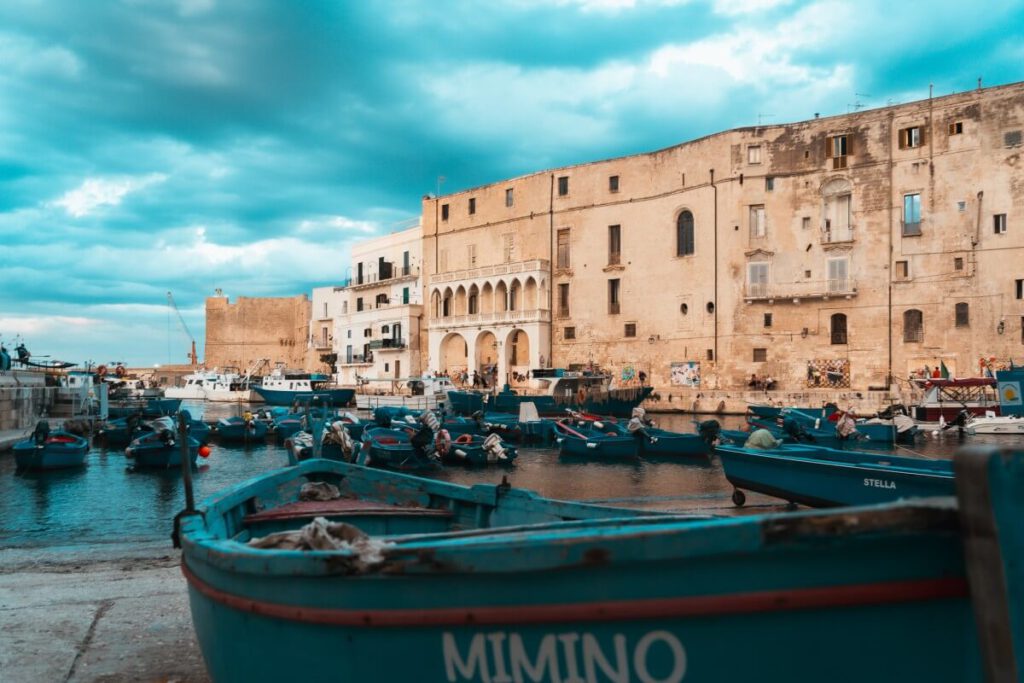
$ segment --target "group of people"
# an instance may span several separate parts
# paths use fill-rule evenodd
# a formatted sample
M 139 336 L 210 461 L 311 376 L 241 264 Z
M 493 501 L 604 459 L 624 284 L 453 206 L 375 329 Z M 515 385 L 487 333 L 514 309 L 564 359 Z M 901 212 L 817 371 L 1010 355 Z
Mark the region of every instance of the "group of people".
M 768 391 L 774 389 L 777 382 L 769 375 L 763 378 L 754 373 L 751 377 L 748 383 L 748 386 L 756 390 Z

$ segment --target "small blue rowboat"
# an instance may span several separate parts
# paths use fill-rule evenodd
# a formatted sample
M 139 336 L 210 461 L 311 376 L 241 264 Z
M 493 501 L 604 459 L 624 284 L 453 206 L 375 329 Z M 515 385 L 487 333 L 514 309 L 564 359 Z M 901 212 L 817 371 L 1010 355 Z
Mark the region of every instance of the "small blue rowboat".
M 487 436 L 464 434 L 453 440 L 449 447 L 442 453 L 442 461 L 447 464 L 456 464 L 478 466 L 482 466 L 490 464 L 512 464 L 518 454 L 517 449 L 507 443 L 502 442 L 498 434 L 492 434 Z
M 38 423 L 32 435 L 27 439 L 16 443 L 13 448 L 16 466 L 20 470 L 42 470 L 81 467 L 86 465 L 86 458 L 89 451 L 89 440 L 82 437 L 63 430 L 50 430 L 48 422 L 44 420 Z
M 905 501 L 876 506 L 723 518 L 660 516 L 546 500 L 505 485 L 463 487 L 318 459 L 266 474 L 219 493 L 179 521 L 182 562 L 197 639 L 213 681 L 289 681 L 301 665 L 303 681 L 657 681 L 661 683 L 835 681 L 978 683 L 987 680 L 1019 680 L 1024 666 L 1024 525 L 1024 453 L 977 452 L 958 454 L 959 499 Z M 336 486 L 340 497 L 325 501 L 299 501 L 299 487 L 305 483 Z M 725 641 L 743 643 L 744 656 L 722 658 Z
M 269 429 L 266 423 L 253 417 L 248 418 L 236 416 L 228 418 L 221 418 L 216 425 L 216 431 L 220 442 L 244 443 L 264 441 Z
M 554 425 L 560 456 L 597 458 L 595 459 L 626 458 L 636 458 L 639 452 L 638 439 L 626 432 L 621 426 L 608 422 L 589 422 L 577 423 L 573 426 L 561 422 Z
M 102 438 L 107 447 L 125 447 L 137 438 L 153 431 L 152 423 L 142 420 L 137 414 L 123 418 L 106 421 L 97 432 L 97 437 Z M 189 435 L 194 438 L 202 444 L 208 444 L 212 430 L 209 425 L 201 420 L 194 419 L 190 420 Z M 172 431 L 176 428 L 172 425 Z
M 304 416 L 300 414 L 287 414 L 274 420 L 273 429 L 275 437 L 278 443 L 282 444 L 290 437 L 294 434 L 304 429 Z
M 745 501 L 744 489 L 815 507 L 870 504 L 888 502 L 903 498 L 954 495 L 953 462 L 834 449 L 818 445 L 788 445 L 769 451 L 722 444 L 714 449 L 721 460 L 726 477 L 735 488 L 732 501 L 741 506 Z
M 159 469 L 180 468 L 182 464 L 182 448 L 173 432 L 161 431 L 159 432 L 150 432 L 134 440 L 125 451 L 125 455 L 131 460 L 134 468 L 139 469 Z M 194 469 L 197 465 L 197 458 L 199 454 L 200 444 L 198 440 L 189 437 L 189 462 Z
M 364 429 L 362 444 L 357 455 L 356 464 L 402 471 L 428 471 L 440 469 L 441 465 L 437 458 L 432 456 L 433 448 L 417 447 L 413 442 L 413 429 L 388 429 L 376 427 Z
M 712 451 L 712 444 L 702 434 L 673 432 L 656 428 L 645 428 L 648 438 L 639 435 L 635 437 L 639 447 L 640 454 L 646 456 L 708 456 Z

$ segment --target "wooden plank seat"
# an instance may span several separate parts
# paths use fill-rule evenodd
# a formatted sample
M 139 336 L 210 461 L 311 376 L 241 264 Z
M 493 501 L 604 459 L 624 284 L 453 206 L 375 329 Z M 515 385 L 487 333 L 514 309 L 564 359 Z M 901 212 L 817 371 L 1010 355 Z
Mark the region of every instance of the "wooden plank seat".
M 386 504 L 374 501 L 365 501 L 356 499 L 343 498 L 329 501 L 296 501 L 244 516 L 243 524 L 248 525 L 272 521 L 309 518 L 321 516 L 328 517 L 349 514 L 364 516 L 395 516 L 452 517 L 450 510 Z

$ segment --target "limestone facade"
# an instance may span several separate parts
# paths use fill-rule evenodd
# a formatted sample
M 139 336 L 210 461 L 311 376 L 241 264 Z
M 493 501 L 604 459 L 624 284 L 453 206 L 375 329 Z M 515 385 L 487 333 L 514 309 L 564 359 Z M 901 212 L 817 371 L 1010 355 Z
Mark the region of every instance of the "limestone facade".
M 496 362 L 504 379 L 516 368 L 594 364 L 614 372 L 625 383 L 644 371 L 660 392 L 685 396 L 710 390 L 745 390 L 753 377 L 773 379 L 779 392 L 898 390 L 912 373 L 944 366 L 955 376 L 979 375 L 979 358 L 996 365 L 1024 357 L 1024 146 L 1024 84 L 1019 83 L 799 123 L 735 129 L 651 153 L 545 171 L 422 201 L 424 279 L 428 301 L 428 367 L 437 371 Z M 515 363 L 509 344 L 517 339 Z
M 361 379 L 397 379 L 422 374 L 420 341 L 423 312 L 421 273 L 422 233 L 418 226 L 358 243 L 352 247 L 352 275 L 339 286 L 314 290 L 314 336 L 319 344 L 328 343 L 337 355 L 337 380 L 343 384 L 355 384 Z M 325 338 L 329 328 L 331 338 Z
M 206 322 L 205 365 L 210 368 L 239 368 L 242 372 L 260 361 L 264 361 L 259 375 L 276 366 L 291 368 L 306 368 L 317 362 L 308 352 L 311 311 L 310 298 L 304 294 L 291 297 L 238 297 L 234 304 L 225 296 L 208 297 L 206 301 Z

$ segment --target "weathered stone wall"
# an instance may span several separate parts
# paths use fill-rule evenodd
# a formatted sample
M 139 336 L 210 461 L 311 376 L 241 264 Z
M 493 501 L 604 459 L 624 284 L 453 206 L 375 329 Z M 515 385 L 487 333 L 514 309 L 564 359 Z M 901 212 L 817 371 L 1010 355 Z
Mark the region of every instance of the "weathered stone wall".
M 1020 83 L 788 125 L 736 129 L 651 153 L 552 170 L 423 201 L 424 267 L 429 276 L 469 268 L 473 252 L 479 267 L 501 262 L 505 234 L 515 234 L 515 260 L 546 259 L 551 263 L 552 363 L 558 367 L 592 362 L 624 376 L 644 370 L 663 396 L 683 397 L 690 406 L 701 392 L 723 391 L 740 398 L 753 374 L 776 380 L 776 391 L 799 396 L 823 391 L 815 368 L 835 367 L 849 374 L 849 384 L 830 392 L 861 402 L 888 389 L 892 380 L 900 392 L 912 370 L 943 365 L 958 376 L 978 375 L 980 357 L 1000 362 L 1024 356 L 1024 302 L 1018 294 L 1024 243 L 1024 172 L 1018 133 L 1024 128 L 1024 85 Z M 685 210 L 694 215 L 694 252 L 677 256 L 677 220 Z M 701 386 L 689 388 L 672 383 L 672 364 L 699 363 Z M 920 195 L 920 235 L 904 233 L 904 197 Z M 555 243 L 559 229 L 570 230 L 570 264 L 559 269 Z M 907 311 L 921 311 L 923 327 L 919 338 L 903 330 Z M 751 206 L 764 206 L 766 231 L 761 237 L 751 231 Z M 766 263 L 770 273 L 764 285 L 751 284 L 751 264 Z M 621 246 L 617 259 L 610 253 L 609 226 L 620 226 Z M 619 280 L 618 313 L 609 304 L 609 280 Z M 559 310 L 559 285 L 569 285 L 569 310 Z M 832 141 L 845 135 L 846 157 L 840 162 Z M 904 130 L 917 127 L 918 145 L 907 145 Z M 1008 230 L 997 234 L 993 221 L 1005 213 Z M 849 230 L 839 206 L 849 197 Z M 567 177 L 568 193 L 559 194 L 556 179 Z M 967 317 L 956 320 L 956 304 L 966 304 Z M 505 193 L 513 190 L 513 207 L 506 206 Z M 442 206 L 449 205 L 449 220 L 441 220 Z
M 41 415 L 50 413 L 58 390 L 54 387 L 46 387 L 42 376 L 36 373 L 2 372 L 0 376 L 0 431 L 23 429 L 31 429 Z
M 304 294 L 292 297 L 270 298 L 239 297 L 235 303 L 230 303 L 227 297 L 209 297 L 206 303 L 206 331 L 205 364 L 207 368 L 235 366 L 243 371 L 255 360 L 267 359 L 271 368 L 279 362 L 290 368 L 304 368 L 310 360 L 308 339 L 311 310 L 308 296 Z

